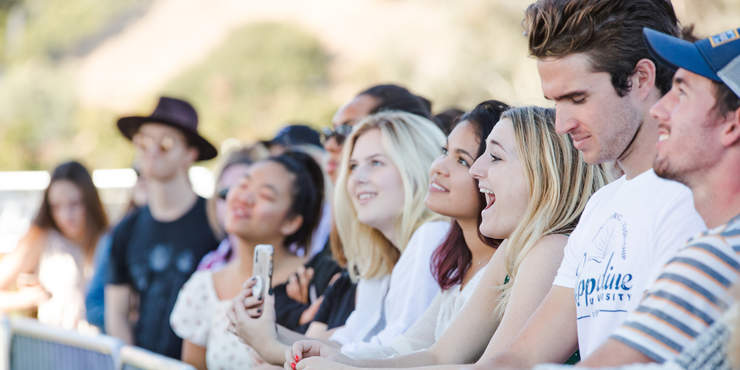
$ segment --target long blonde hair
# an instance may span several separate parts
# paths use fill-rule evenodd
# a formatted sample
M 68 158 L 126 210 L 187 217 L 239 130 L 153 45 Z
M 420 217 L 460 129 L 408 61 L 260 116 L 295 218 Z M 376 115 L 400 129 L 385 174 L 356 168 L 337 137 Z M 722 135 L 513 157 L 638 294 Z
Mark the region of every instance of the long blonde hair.
M 343 246 L 349 272 L 353 279 L 362 278 L 366 279 L 383 276 L 389 274 L 416 229 L 423 224 L 432 220 L 444 218 L 427 209 L 424 202 L 429 184 L 429 169 L 434 159 L 438 157 L 440 146 L 445 142 L 445 137 L 441 130 L 428 119 L 413 114 L 397 111 L 386 111 L 366 117 L 357 125 L 344 146 L 338 179 L 336 185 L 333 204 L 336 227 Z M 380 231 L 359 222 L 347 188 L 349 172 L 349 160 L 358 138 L 365 133 L 376 129 L 380 131 L 382 145 L 389 159 L 398 170 L 403 183 L 404 200 L 399 218 L 395 223 L 397 225 L 398 245 L 394 246 Z
M 608 182 L 608 175 L 602 166 L 596 166 L 585 163 L 580 152 L 574 148 L 569 136 L 557 134 L 555 130 L 555 110 L 529 106 L 512 108 L 503 113 L 501 119 L 509 119 L 513 124 L 518 154 L 521 159 L 529 185 L 530 196 L 526 210 L 518 225 L 507 239 L 505 269 L 510 278 L 509 282 L 498 287 L 502 291 L 495 311 L 499 319 L 503 316 L 520 265 L 534 245 L 546 235 L 557 234 L 569 234 L 574 228 L 588 200 L 593 193 Z

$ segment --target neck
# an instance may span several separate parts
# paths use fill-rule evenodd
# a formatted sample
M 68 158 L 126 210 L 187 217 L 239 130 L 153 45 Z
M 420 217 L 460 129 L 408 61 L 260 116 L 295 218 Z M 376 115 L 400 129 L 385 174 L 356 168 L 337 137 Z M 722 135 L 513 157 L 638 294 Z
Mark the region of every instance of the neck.
M 736 160 L 726 160 L 723 166 L 718 166 L 712 172 L 701 174 L 702 179 L 700 183 L 695 185 L 690 186 L 693 194 L 695 207 L 708 228 L 714 228 L 726 223 L 740 212 L 740 178 L 736 174 L 740 173 L 740 161 Z
M 399 246 L 398 233 L 396 229 L 396 225 L 392 223 L 391 224 L 376 228 L 385 236 L 386 240 L 387 238 L 396 248 L 400 248 Z
M 471 264 L 472 268 L 467 271 L 477 271 L 477 267 L 485 265 L 496 250 L 496 249 L 486 244 L 479 236 L 477 218 L 466 220 L 459 219 L 457 220 L 462 230 L 465 242 L 472 255 Z
M 657 152 L 656 146 L 658 139 L 657 121 L 649 114 L 650 107 L 659 100 L 660 95 L 657 88 L 647 100 L 643 108 L 643 114 L 640 118 L 642 122 L 632 142 L 621 156 L 617 160 L 617 164 L 625 174 L 627 179 L 631 179 L 652 168 L 654 159 Z
M 255 247 L 259 244 L 269 244 L 273 246 L 273 269 L 277 266 L 276 262 L 283 260 L 285 256 L 290 254 L 283 245 L 281 240 L 277 239 L 270 242 L 252 242 L 239 237 L 234 237 L 234 249 L 237 253 L 234 259 L 238 271 L 241 273 L 245 280 L 253 275 L 253 264 Z
M 256 244 L 247 241 L 238 237 L 233 238 L 234 243 L 233 245 L 236 255 L 233 260 L 236 265 L 236 270 L 243 276 L 242 282 L 253 275 L 253 257 Z
M 169 180 L 161 181 L 152 179 L 147 181 L 148 203 L 150 209 L 153 217 L 159 221 L 174 221 L 186 213 L 196 201 L 197 197 L 191 188 L 185 173 L 181 173 Z

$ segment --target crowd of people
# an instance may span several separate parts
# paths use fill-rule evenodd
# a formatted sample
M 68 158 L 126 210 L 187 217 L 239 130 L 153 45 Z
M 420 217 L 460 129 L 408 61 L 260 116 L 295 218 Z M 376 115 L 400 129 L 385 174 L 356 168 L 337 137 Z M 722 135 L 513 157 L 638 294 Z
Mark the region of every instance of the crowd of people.
M 189 363 L 199 369 L 298 369 L 413 368 L 456 369 L 596 367 L 655 368 L 740 368 L 740 27 L 702 39 L 680 23 L 669 0 L 537 0 L 527 8 L 522 21 L 545 96 L 555 107 L 509 106 L 506 97 L 490 97 L 470 109 L 449 109 L 433 114 L 432 101 L 396 84 L 380 84 L 362 90 L 335 113 L 331 127 L 319 132 L 303 124 L 286 125 L 275 137 L 222 153 L 213 196 L 207 200 L 193 192 L 187 173 L 193 163 L 218 157 L 217 149 L 200 134 L 197 111 L 185 100 L 161 96 L 152 114 L 119 118 L 117 128 L 135 147 L 138 179 L 127 214 L 111 227 L 89 173 L 79 161 L 66 162 L 55 168 L 32 227 L 15 250 L 0 261 L 0 312 L 24 311 L 53 326 L 112 335 L 128 343 Z M 274 246 L 271 293 L 257 294 L 254 261 L 255 248 L 262 243 Z

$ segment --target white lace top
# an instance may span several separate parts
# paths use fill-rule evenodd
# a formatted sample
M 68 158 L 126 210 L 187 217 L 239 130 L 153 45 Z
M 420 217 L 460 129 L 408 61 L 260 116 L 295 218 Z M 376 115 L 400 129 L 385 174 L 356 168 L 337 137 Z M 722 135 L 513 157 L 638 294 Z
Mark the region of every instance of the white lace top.
M 216 294 L 211 271 L 196 271 L 180 290 L 175 306 L 170 317 L 170 324 L 173 330 L 179 337 L 192 343 L 206 348 L 206 362 L 208 369 L 250 369 L 262 362 L 256 352 L 237 337 L 227 331 L 228 321 L 226 314 L 231 304 L 231 300 L 220 300 Z

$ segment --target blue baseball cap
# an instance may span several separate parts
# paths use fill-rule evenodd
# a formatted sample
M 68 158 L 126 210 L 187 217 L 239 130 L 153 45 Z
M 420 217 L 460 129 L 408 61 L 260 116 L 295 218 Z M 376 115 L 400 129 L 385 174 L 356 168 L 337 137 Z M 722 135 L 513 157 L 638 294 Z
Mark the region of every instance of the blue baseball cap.
M 692 43 L 645 27 L 643 33 L 651 53 L 660 60 L 677 68 L 682 68 L 710 79 L 727 85 L 740 98 L 740 28 L 732 29 Z

